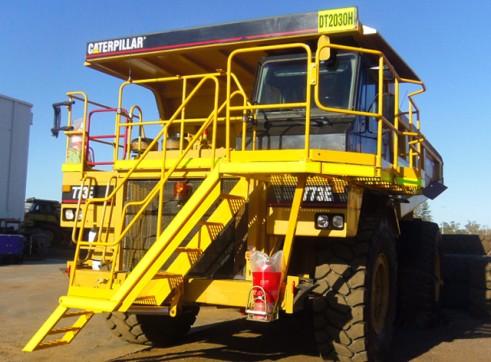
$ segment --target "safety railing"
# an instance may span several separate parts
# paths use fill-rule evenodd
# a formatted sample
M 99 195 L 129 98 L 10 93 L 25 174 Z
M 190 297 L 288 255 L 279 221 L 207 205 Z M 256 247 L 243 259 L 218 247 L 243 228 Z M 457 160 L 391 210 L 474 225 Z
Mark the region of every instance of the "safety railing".
M 68 168 L 69 171 L 77 171 L 84 172 L 99 166 L 113 165 L 117 159 L 130 159 L 131 128 L 127 125 L 138 127 L 138 140 L 145 139 L 145 124 L 142 120 L 142 109 L 137 105 L 133 105 L 129 112 L 121 107 L 112 107 L 90 100 L 85 92 L 67 92 L 69 101 L 57 104 L 57 108 L 65 105 L 68 111 L 67 120 L 67 125 L 59 128 L 67 136 L 66 143 L 66 163 L 79 166 L 75 168 Z M 75 119 L 72 109 L 76 101 L 83 101 L 83 112 L 81 117 Z M 108 119 L 101 120 L 101 115 L 114 113 L 118 121 L 115 125 L 113 116 L 110 124 L 100 125 Z M 161 122 L 146 122 L 150 124 L 161 124 Z M 119 127 L 119 132 L 115 131 L 115 127 Z
M 388 129 L 393 134 L 391 147 L 393 152 L 392 163 L 393 170 L 398 170 L 400 166 L 399 161 L 400 157 L 408 160 L 410 168 L 416 169 L 420 175 L 425 167 L 424 163 L 425 155 L 438 162 L 441 162 L 440 157 L 429 145 L 425 143 L 425 139 L 421 131 L 420 116 L 420 112 L 415 103 L 413 97 L 426 91 L 424 83 L 418 80 L 403 78 L 399 76 L 394 68 L 384 54 L 379 51 L 352 47 L 334 44 L 328 44 L 329 48 L 352 51 L 378 56 L 378 112 L 376 113 L 342 110 L 341 113 L 359 115 L 363 116 L 374 117 L 378 120 L 377 155 L 377 169 L 382 170 L 382 146 L 384 129 Z M 382 112 L 384 108 L 384 97 L 379 96 L 384 93 L 384 72 L 388 69 L 394 77 L 394 107 L 393 122 L 387 119 Z M 401 98 L 400 89 L 401 84 L 413 84 L 421 88 L 407 95 L 408 107 L 408 111 L 404 112 L 400 111 L 399 106 Z M 399 139 L 406 136 L 408 139 L 407 143 L 410 151 L 406 154 L 399 146 Z M 317 106 L 322 109 L 332 112 L 340 112 L 339 109 L 324 107 L 320 104 L 318 97 L 318 88 L 315 93 Z M 403 115 L 408 116 L 408 124 L 403 121 Z M 317 50 L 318 56 L 323 49 L 322 47 Z M 320 57 L 316 56 L 317 67 Z
M 90 120 L 94 112 L 105 112 L 114 111 L 114 108 L 90 100 L 85 92 L 76 91 L 67 93 L 68 101 L 62 104 L 68 109 L 67 121 L 67 125 L 60 128 L 67 137 L 66 142 L 66 158 L 65 163 L 76 166 L 68 170 L 84 172 L 96 165 L 103 164 L 111 164 L 111 161 L 98 163 L 94 161 L 95 157 L 90 145 L 90 141 L 101 143 L 105 143 L 110 146 L 114 146 L 114 142 L 108 142 L 104 140 L 114 139 L 114 134 L 98 135 L 90 135 Z M 74 119 L 74 115 L 72 109 L 76 101 L 83 101 L 83 109 L 81 117 Z M 89 107 L 97 107 L 97 110 L 90 110 Z M 59 115 L 59 108 L 57 110 Z
M 104 195 L 105 201 L 98 204 L 92 204 L 92 211 L 84 205 L 85 200 L 81 191 L 79 194 L 74 216 L 75 224 L 72 230 L 72 242 L 77 243 L 83 228 L 89 229 L 88 238 L 91 245 L 83 249 L 88 251 L 82 258 L 80 255 L 80 250 L 77 248 L 75 255 L 75 259 L 81 262 L 85 262 L 92 258 L 92 253 L 96 251 L 96 246 L 103 246 L 100 250 L 100 254 L 98 257 L 102 263 L 109 261 L 107 256 L 109 248 L 113 249 L 109 252 L 114 255 L 116 245 L 110 243 L 110 236 L 112 228 L 108 226 L 113 224 L 114 209 L 113 205 L 107 197 L 111 191 L 116 188 L 118 180 L 116 176 L 111 176 L 106 185 Z M 98 181 L 92 176 L 85 175 L 82 180 L 81 189 L 91 190 Z M 92 220 L 91 224 L 82 224 L 82 214 L 89 214 L 89 210 L 93 214 L 100 214 L 99 218 Z M 98 213 L 94 210 L 96 206 L 100 206 Z M 97 227 L 97 225 L 106 225 L 106 227 Z M 92 231 L 98 229 L 98 234 Z M 99 243 L 94 243 L 94 241 L 99 241 Z M 85 209 L 82 211 L 82 206 Z
M 384 166 L 383 159 L 384 133 L 388 132 L 392 133 L 390 148 L 392 153 L 390 169 L 398 170 L 400 166 L 400 159 L 407 160 L 408 166 L 421 172 L 424 168 L 424 154 L 438 161 L 439 157 L 432 149 L 424 143 L 425 139 L 420 130 L 420 112 L 413 100 L 414 96 L 425 91 L 425 87 L 422 81 L 399 77 L 396 71 L 381 51 L 334 44 L 319 46 L 314 61 L 309 47 L 301 42 L 292 44 L 252 47 L 234 50 L 230 55 L 228 60 L 227 85 L 227 94 L 230 94 L 231 84 L 239 82 L 233 76 L 233 66 L 241 62 L 235 62 L 235 58 L 245 53 L 257 52 L 263 54 L 277 50 L 292 49 L 304 51 L 307 70 L 305 102 L 301 102 L 274 104 L 253 104 L 246 102 L 242 105 L 232 105 L 229 98 L 227 102 L 227 118 L 231 112 L 237 111 L 242 112 L 245 116 L 263 110 L 305 108 L 305 137 L 304 150 L 306 160 L 310 157 L 311 104 L 313 99 L 317 108 L 327 112 L 375 119 L 377 123 L 376 152 L 376 173 L 381 176 Z M 319 74 L 321 54 L 325 48 L 361 53 L 378 58 L 377 108 L 375 112 L 370 110 L 334 108 L 324 105 L 319 98 Z M 383 113 L 386 100 L 381 96 L 384 92 L 384 74 L 388 69 L 394 77 L 394 99 L 393 104 L 394 114 L 388 115 Z M 401 100 L 400 89 L 401 84 L 412 84 L 421 88 L 407 95 L 408 111 L 404 112 L 400 110 L 399 105 Z M 246 129 L 245 122 L 242 131 L 242 144 L 241 149 L 245 150 Z M 409 149 L 404 151 L 398 141 L 403 138 L 407 138 L 406 143 Z M 255 151 L 255 128 L 253 128 L 251 137 L 252 141 L 251 149 Z M 227 143 L 227 153 L 232 150 L 231 144 Z M 229 126 L 226 134 L 230 132 Z
M 226 111 L 227 125 L 226 134 L 230 135 L 231 129 L 231 124 L 230 120 L 232 112 L 242 112 L 244 117 L 246 117 L 254 112 L 259 110 L 270 109 L 295 108 L 304 108 L 306 113 L 305 120 L 305 148 L 306 158 L 308 158 L 309 152 L 310 112 L 311 90 L 310 83 L 312 79 L 312 74 L 307 72 L 306 100 L 303 102 L 261 104 L 261 105 L 251 103 L 246 101 L 247 97 L 243 87 L 240 85 L 240 81 L 234 76 L 235 72 L 233 70 L 234 64 L 240 64 L 240 62 L 235 62 L 235 58 L 244 53 L 266 53 L 270 51 L 292 49 L 304 51 L 306 55 L 306 63 L 307 69 L 310 69 L 312 56 L 312 52 L 309 46 L 303 43 L 293 43 L 291 44 L 276 45 L 236 49 L 228 56 L 227 70 L 227 95 L 233 95 L 232 86 L 237 85 L 240 93 L 244 95 L 244 100 L 243 104 L 238 106 L 232 105 L 232 97 L 228 96 L 226 100 Z M 242 128 L 242 144 L 241 149 L 245 151 L 246 129 L 245 121 Z M 226 145 L 227 159 L 230 159 L 230 153 L 232 148 L 230 144 L 230 137 L 228 135 Z M 255 150 L 255 130 L 253 130 L 252 140 L 253 142 L 252 149 Z
M 110 165 L 114 165 L 114 160 L 121 157 L 114 157 L 114 154 L 118 155 L 120 150 L 122 150 L 122 158 L 127 158 L 129 153 L 128 128 L 125 126 L 123 134 L 115 135 L 114 133 L 106 134 L 94 134 L 91 130 L 92 123 L 94 122 L 94 116 L 103 113 L 113 113 L 121 115 L 125 123 L 129 123 L 130 117 L 127 112 L 127 111 L 121 108 L 104 108 L 91 111 L 87 119 L 86 130 L 86 135 L 87 141 L 85 145 L 85 159 L 88 166 L 92 167 Z M 104 145 L 109 147 L 111 151 L 108 154 L 108 159 L 101 161 L 96 158 L 96 154 L 93 147 L 93 143 L 100 145 Z M 117 136 L 119 139 L 115 140 Z
M 424 153 L 433 158 L 438 158 L 431 147 L 426 146 L 420 128 L 419 110 L 413 100 L 414 96 L 425 91 L 424 85 L 421 81 L 401 78 L 384 55 L 376 50 L 357 48 L 334 44 L 329 44 L 318 47 L 315 59 L 309 46 L 302 43 L 253 47 L 234 50 L 228 57 L 226 76 L 226 93 L 224 115 L 220 117 L 216 115 L 216 122 L 223 122 L 225 126 L 225 146 L 226 158 L 230 160 L 230 153 L 235 147 L 231 143 L 234 131 L 231 125 L 240 118 L 235 115 L 240 112 L 245 120 L 248 115 L 261 110 L 287 108 L 305 108 L 305 140 L 304 149 L 306 159 L 310 154 L 310 117 L 311 105 L 313 100 L 317 108 L 327 112 L 377 119 L 376 168 L 380 174 L 383 167 L 383 135 L 387 132 L 391 133 L 392 169 L 397 170 L 400 166 L 400 159 L 405 159 L 410 167 L 421 171 L 424 167 Z M 384 94 L 384 71 L 389 70 L 394 78 L 394 113 L 389 120 L 383 113 L 385 99 L 381 96 L 377 97 L 377 111 L 333 108 L 322 104 L 319 98 L 319 73 L 321 54 L 326 48 L 361 53 L 378 57 L 378 95 Z M 235 75 L 234 67 L 240 67 L 240 63 L 235 59 L 242 54 L 255 52 L 264 54 L 278 50 L 299 50 L 305 53 L 307 72 L 305 102 L 299 102 L 276 104 L 252 104 L 248 98 L 248 94 Z M 161 78 L 146 80 L 130 80 L 122 84 L 120 89 L 116 128 L 114 138 L 114 160 L 122 159 L 117 150 L 124 149 L 123 158 L 129 159 L 128 144 L 131 140 L 134 127 L 138 129 L 138 142 L 145 137 L 145 126 L 158 125 L 163 127 L 167 124 L 178 124 L 180 135 L 178 149 L 182 152 L 192 137 L 187 140 L 184 138 L 185 128 L 193 124 L 201 124 L 205 119 L 188 117 L 186 113 L 187 103 L 182 102 L 172 117 L 167 120 L 161 119 L 154 121 L 142 121 L 141 117 L 134 117 L 134 110 L 141 111 L 136 105 L 128 113 L 122 109 L 123 89 L 129 84 L 148 85 L 159 83 L 182 82 L 181 87 L 184 100 L 191 83 L 204 75 Z M 405 97 L 408 101 L 408 111 L 400 111 L 399 106 L 401 98 L 400 91 L 401 84 L 413 84 L 422 88 Z M 64 132 L 69 136 L 81 136 L 84 146 L 90 141 L 95 141 L 95 136 L 76 130 Z M 162 150 L 165 151 L 169 135 L 158 135 L 147 149 L 154 150 L 159 148 L 157 138 L 162 139 Z M 212 129 L 210 147 L 212 151 L 212 164 L 216 151 L 216 134 L 217 128 L 215 123 Z M 245 150 L 247 122 L 242 122 L 241 150 Z M 95 165 L 95 161 L 87 160 L 89 152 L 82 154 L 82 164 Z M 232 103 L 232 98 L 239 95 L 243 99 L 238 105 Z M 252 147 L 254 151 L 256 138 L 254 133 L 251 138 L 253 142 Z M 224 73 L 213 73 L 208 76 L 221 77 Z M 109 140 L 109 134 L 101 137 Z M 84 111 L 84 119 L 88 116 Z M 169 158 L 163 157 L 164 162 Z M 217 103 L 213 106 L 217 110 Z M 74 93 L 71 98 L 76 98 Z
M 83 240 L 83 230 L 85 226 L 90 226 L 90 222 L 87 218 L 87 212 L 82 212 L 82 219 L 77 227 L 80 231 L 77 238 L 76 261 L 80 258 L 80 250 L 93 250 L 97 248 L 112 248 L 116 254 L 112 256 L 113 260 L 118 260 L 120 251 L 119 246 L 129 231 L 143 214 L 155 197 L 159 197 L 159 207 L 162 208 L 165 202 L 164 197 L 164 186 L 171 176 L 179 167 L 189 152 L 200 139 L 204 131 L 211 127 L 212 131 L 211 139 L 212 155 L 215 155 L 216 133 L 218 115 L 225 107 L 225 103 L 220 106 L 218 105 L 219 85 L 218 78 L 220 73 L 198 76 L 182 77 L 176 77 L 152 80 L 151 82 L 156 82 L 186 81 L 190 79 L 197 80 L 197 84 L 183 99 L 181 104 L 170 118 L 164 122 L 160 121 L 159 124 L 163 126 L 161 130 L 149 145 L 134 162 L 131 168 L 106 197 L 87 199 L 84 206 L 85 211 L 98 204 L 108 205 L 108 213 L 112 213 L 111 205 L 115 205 L 116 196 L 123 186 L 138 168 L 150 151 L 162 140 L 162 153 L 161 176 L 155 187 L 149 192 L 143 200 L 129 202 L 124 205 L 121 220 L 125 220 L 130 206 L 138 206 L 138 212 L 129 220 L 121 224 L 121 229 L 116 234 L 113 242 L 100 241 L 99 236 L 91 240 Z M 172 165 L 167 165 L 167 142 L 170 128 L 180 122 L 186 123 L 180 116 L 185 108 L 206 82 L 212 82 L 214 86 L 214 105 L 208 117 L 200 120 L 193 119 L 192 123 L 203 122 L 196 133 L 182 149 L 178 158 L 173 160 Z M 153 122 L 119 122 L 120 113 L 119 112 L 116 130 L 126 127 L 140 127 Z M 111 288 L 115 273 L 119 268 L 114 261 L 111 265 L 111 273 L 110 282 L 106 284 L 107 288 Z M 162 217 L 163 213 L 159 210 L 157 236 L 161 234 Z M 124 138 L 117 131 L 115 138 L 116 148 L 120 146 L 117 141 Z M 120 107 L 122 100 L 122 90 L 128 82 L 121 86 L 119 101 Z M 103 228 L 108 226 L 99 225 L 98 233 Z M 215 162 L 211 161 L 210 170 L 214 167 Z M 75 277 L 76 269 L 72 274 L 72 282 Z

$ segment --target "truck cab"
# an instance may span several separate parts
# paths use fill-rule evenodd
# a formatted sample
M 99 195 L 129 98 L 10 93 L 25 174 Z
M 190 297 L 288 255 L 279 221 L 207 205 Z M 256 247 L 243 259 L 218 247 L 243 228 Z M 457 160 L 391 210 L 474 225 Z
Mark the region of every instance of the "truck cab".
M 308 65 L 305 58 L 292 55 L 273 56 L 265 58 L 261 63 L 254 93 L 253 102 L 258 105 L 275 104 L 283 104 L 283 108 L 262 108 L 256 111 L 254 120 L 256 128 L 256 141 L 258 149 L 300 149 L 304 147 L 305 137 L 303 137 L 306 117 L 310 118 L 310 147 L 318 149 L 370 153 L 376 153 L 376 118 L 345 113 L 341 110 L 362 110 L 366 112 L 376 112 L 377 107 L 374 78 L 374 72 L 370 63 L 358 54 L 352 52 L 334 53 L 330 59 L 319 62 L 317 92 L 313 94 L 308 115 L 307 108 L 295 106 L 289 108 L 288 103 L 300 103 L 306 101 Z M 251 140 L 250 138 L 247 143 L 250 148 Z

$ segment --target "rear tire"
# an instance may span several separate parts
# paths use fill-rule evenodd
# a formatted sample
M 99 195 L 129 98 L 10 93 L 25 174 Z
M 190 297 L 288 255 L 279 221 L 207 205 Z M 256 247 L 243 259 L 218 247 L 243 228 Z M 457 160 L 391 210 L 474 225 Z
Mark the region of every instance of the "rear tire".
M 476 257 L 477 256 L 465 254 L 442 254 L 442 273 L 443 285 L 441 290 L 442 292 L 442 306 L 448 308 L 463 309 L 467 309 L 469 291 L 471 284 L 470 266 Z
M 401 236 L 399 240 L 399 297 L 400 315 L 404 321 L 416 322 L 421 326 L 427 326 L 438 320 L 441 310 L 441 299 L 442 273 L 441 265 L 442 261 L 440 246 L 441 234 L 437 224 L 418 220 L 401 222 Z
M 372 361 L 382 361 L 387 357 L 393 336 L 396 307 L 396 295 L 397 264 L 394 238 L 387 218 L 367 218 L 360 225 L 358 237 L 349 239 L 330 239 L 327 246 L 319 254 L 319 261 L 315 276 L 318 286 L 313 290 L 316 294 L 313 301 L 315 335 L 321 357 L 327 360 Z
M 130 343 L 159 346 L 178 344 L 189 331 L 194 322 L 199 311 L 199 307 L 187 307 L 182 313 L 175 317 L 164 315 L 140 315 L 129 313 L 114 312 L 106 315 L 106 319 L 113 333 L 120 338 Z
M 474 258 L 469 270 L 471 285 L 469 289 L 469 312 L 474 316 L 479 318 L 491 316 L 491 256 L 479 256 Z
M 479 235 L 457 234 L 446 234 L 442 236 L 441 243 L 441 247 L 442 253 L 447 254 L 456 254 L 479 255 L 485 255 L 486 253 L 485 246 L 488 246 L 486 239 L 482 241 Z

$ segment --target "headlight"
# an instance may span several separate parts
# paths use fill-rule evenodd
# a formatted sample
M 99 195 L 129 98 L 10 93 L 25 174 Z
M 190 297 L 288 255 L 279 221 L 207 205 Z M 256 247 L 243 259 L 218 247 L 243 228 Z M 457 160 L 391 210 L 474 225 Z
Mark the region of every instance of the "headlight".
M 65 208 L 64 213 L 65 220 L 69 221 L 73 221 L 75 217 L 75 214 L 73 209 L 66 209 Z
M 76 215 L 75 209 L 70 209 L 70 208 L 64 210 L 64 220 L 67 221 L 74 221 L 75 219 L 75 213 Z M 78 221 L 81 221 L 82 219 L 82 212 L 79 212 L 78 217 Z
M 325 229 L 329 228 L 330 223 L 329 220 L 329 216 L 325 214 L 317 214 L 316 217 L 316 228 L 321 229 Z
M 315 228 L 318 229 L 334 229 L 339 230 L 344 229 L 344 215 L 340 214 L 327 214 L 319 213 L 315 215 Z
M 338 229 L 343 229 L 344 227 L 344 216 L 342 215 L 334 215 L 332 218 L 332 224 L 333 228 Z

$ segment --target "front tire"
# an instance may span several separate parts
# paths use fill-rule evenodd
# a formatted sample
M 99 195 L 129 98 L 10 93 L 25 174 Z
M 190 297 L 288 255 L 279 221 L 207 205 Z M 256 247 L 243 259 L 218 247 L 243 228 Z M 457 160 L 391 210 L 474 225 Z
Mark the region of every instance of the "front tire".
M 130 343 L 158 346 L 162 346 L 178 344 L 189 331 L 194 322 L 199 311 L 199 307 L 193 306 L 184 309 L 180 314 L 175 317 L 164 315 L 141 315 L 129 313 L 114 312 L 106 315 L 106 319 L 113 333 L 120 338 Z
M 331 239 L 327 241 L 328 245 L 320 251 L 318 265 L 315 276 L 317 284 L 314 300 L 314 317 L 315 335 L 321 356 L 326 360 L 373 361 L 383 361 L 388 354 L 393 336 L 396 307 L 396 298 L 397 262 L 394 237 L 388 220 L 384 217 L 366 218 L 360 225 L 360 229 L 357 237 L 348 239 Z

